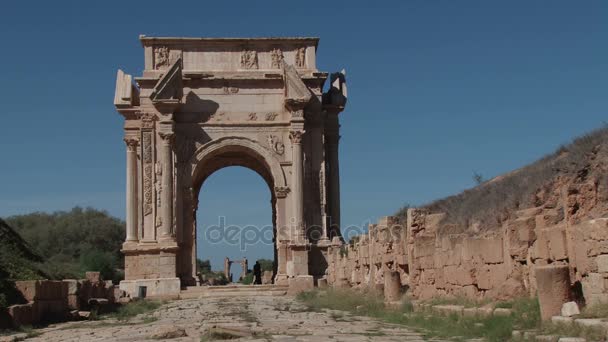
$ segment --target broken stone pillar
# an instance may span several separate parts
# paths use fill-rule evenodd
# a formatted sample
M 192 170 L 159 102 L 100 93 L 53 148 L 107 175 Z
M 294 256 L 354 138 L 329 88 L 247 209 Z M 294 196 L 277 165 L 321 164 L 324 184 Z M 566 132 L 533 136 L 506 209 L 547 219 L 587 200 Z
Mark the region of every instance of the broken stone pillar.
M 539 301 L 542 321 L 549 320 L 553 316 L 560 315 L 561 311 L 562 305 L 570 301 L 570 284 L 569 269 L 568 265 L 560 265 L 556 266 L 550 265 L 545 266 L 539 266 L 535 268 L 535 273 L 536 277 Z
M 387 270 L 384 277 L 384 294 L 385 302 L 398 302 L 401 298 L 401 289 L 400 276 L 399 272 Z

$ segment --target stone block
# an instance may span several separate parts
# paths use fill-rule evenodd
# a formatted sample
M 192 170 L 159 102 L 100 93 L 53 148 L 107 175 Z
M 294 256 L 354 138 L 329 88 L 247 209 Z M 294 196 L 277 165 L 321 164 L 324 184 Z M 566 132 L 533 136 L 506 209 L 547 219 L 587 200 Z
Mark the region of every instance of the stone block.
M 575 319 L 574 322 L 576 324 L 583 327 L 587 327 L 605 331 L 608 332 L 608 322 L 603 321 L 602 319 L 598 319 L 594 318 L 585 319 L 581 318 L 582 319 Z
M 551 322 L 555 324 L 560 324 L 565 325 L 572 324 L 574 321 L 575 320 L 571 317 L 558 316 L 554 316 L 551 318 Z
M 72 279 L 67 279 L 63 281 L 67 295 L 77 295 L 80 287 L 78 280 Z
M 476 273 L 477 284 L 478 288 L 483 290 L 487 290 L 501 286 L 507 280 L 509 272 L 508 266 L 504 264 L 489 265 L 485 264 L 487 265 L 480 266 Z
M 16 281 L 15 283 L 15 287 L 28 302 L 31 302 L 35 300 L 37 296 L 37 291 L 39 287 L 38 282 L 40 282 L 36 280 L 32 280 L 30 281 Z
M 31 325 L 37 322 L 34 316 L 35 315 L 33 303 L 28 303 L 26 304 L 13 305 L 8 307 L 8 313 L 12 320 L 13 324 L 15 327 L 27 325 Z
M 474 317 L 478 315 L 478 311 L 477 308 L 464 308 L 462 312 L 464 317 Z
M 604 291 L 604 279 L 602 275 L 598 273 L 589 273 L 587 277 L 583 277 L 581 281 L 584 296 L 586 297 L 591 294 L 602 294 Z
M 79 310 L 80 308 L 80 303 L 79 296 L 77 295 L 73 295 L 69 294 L 68 296 L 67 294 L 67 305 L 68 309 L 73 310 Z
M 467 265 L 463 265 L 459 266 L 448 266 L 444 268 L 444 278 L 446 283 L 463 286 L 470 285 L 474 284 L 473 272 L 472 268 L 467 267 Z
M 535 341 L 540 342 L 557 342 L 558 340 L 558 336 L 554 335 L 537 335 L 536 334 Z
M 450 315 L 455 314 L 459 316 L 463 315 L 464 306 L 456 305 L 435 305 L 432 307 L 433 311 L 434 311 L 440 314 L 446 315 Z
M 89 281 L 90 283 L 94 284 L 98 283 L 102 280 L 100 272 L 86 272 L 85 275 L 85 279 Z
M 588 341 L 584 338 L 580 337 L 560 337 L 558 340 L 558 342 L 584 342 Z
M 386 302 L 395 302 L 401 300 L 401 289 L 400 276 L 398 272 L 387 270 L 384 275 L 384 298 Z
M 560 227 L 558 228 L 553 228 L 546 231 L 549 244 L 549 255 L 552 260 L 563 260 L 568 258 L 567 250 L 567 243 L 565 231 L 565 227 Z
M 577 303 L 573 301 L 571 301 L 563 304 L 561 310 L 561 316 L 568 317 L 581 314 Z
M 512 312 L 512 310 L 507 308 L 495 308 L 493 312 L 493 316 L 504 317 L 506 317 L 511 316 Z
M 157 278 L 155 279 L 124 280 L 120 282 L 120 289 L 124 291 L 132 297 L 138 297 L 138 286 L 146 286 L 147 290 L 147 297 L 170 297 L 179 295 L 181 288 L 181 283 L 179 278 Z
M 608 273 L 608 254 L 604 254 L 602 255 L 598 255 L 595 260 L 598 268 L 598 272 L 603 273 Z
M 66 287 L 62 281 L 40 280 L 34 281 L 16 281 L 15 284 L 16 289 L 20 292 L 27 301 L 44 300 L 57 300 L 66 298 Z
M 288 295 L 296 295 L 299 293 L 314 290 L 314 280 L 313 276 L 307 275 L 299 275 L 289 279 L 288 284 L 289 284 L 288 291 Z
M 538 291 L 539 300 L 541 312 L 541 318 L 544 320 L 549 320 L 554 316 L 559 315 L 563 304 L 570 301 L 570 285 L 569 268 L 567 265 L 559 266 L 550 266 L 539 266 L 535 268 L 535 273 Z

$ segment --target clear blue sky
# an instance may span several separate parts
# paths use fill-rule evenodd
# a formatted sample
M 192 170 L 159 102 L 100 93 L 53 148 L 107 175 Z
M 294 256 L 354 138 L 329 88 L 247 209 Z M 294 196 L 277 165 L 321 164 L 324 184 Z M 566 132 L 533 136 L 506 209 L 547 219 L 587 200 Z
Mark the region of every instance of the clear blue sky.
M 418 204 L 458 192 L 473 185 L 472 175 L 475 170 L 488 178 L 522 166 L 608 120 L 608 2 L 602 1 L 298 1 L 144 1 L 11 1 L 3 4 L 0 15 L 2 81 L 0 85 L 1 128 L 0 141 L 0 216 L 40 211 L 66 210 L 76 205 L 97 207 L 124 219 L 125 157 L 121 117 L 112 106 L 116 68 L 138 75 L 143 67 L 143 51 L 138 40 L 138 34 L 165 36 L 319 36 L 318 67 L 326 71 L 347 70 L 350 97 L 347 110 L 342 114 L 341 167 L 343 224 L 358 225 L 394 212 L 405 203 Z M 233 168 L 214 173 L 202 190 L 199 221 L 204 227 L 226 214 L 229 224 L 268 224 L 270 220 L 269 191 L 259 176 L 248 170 Z M 215 267 L 224 256 L 241 257 L 237 247 L 201 247 L 201 257 L 213 257 Z M 269 247 L 244 253 L 252 259 L 272 255 Z

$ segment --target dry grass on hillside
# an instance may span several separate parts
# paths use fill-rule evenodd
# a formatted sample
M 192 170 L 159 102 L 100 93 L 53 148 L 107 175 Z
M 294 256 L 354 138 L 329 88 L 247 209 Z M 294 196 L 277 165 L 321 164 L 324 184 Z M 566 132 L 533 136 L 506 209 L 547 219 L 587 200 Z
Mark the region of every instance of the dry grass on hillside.
M 596 179 L 598 183 L 603 183 L 608 175 L 606 167 L 608 156 L 608 124 L 602 127 L 575 139 L 572 143 L 562 146 L 553 153 L 525 167 L 487 181 L 476 187 L 466 190 L 459 194 L 437 200 L 421 207 L 433 212 L 446 212 L 446 217 L 442 225 L 454 232 L 464 230 L 473 222 L 480 222 L 482 229 L 491 229 L 498 226 L 516 210 L 541 205 L 536 195 L 540 189 L 549 189 L 558 175 L 585 177 L 589 179 Z M 591 159 L 593 155 L 597 156 L 596 162 L 600 161 L 601 168 L 591 166 Z M 404 215 L 401 210 L 397 215 Z

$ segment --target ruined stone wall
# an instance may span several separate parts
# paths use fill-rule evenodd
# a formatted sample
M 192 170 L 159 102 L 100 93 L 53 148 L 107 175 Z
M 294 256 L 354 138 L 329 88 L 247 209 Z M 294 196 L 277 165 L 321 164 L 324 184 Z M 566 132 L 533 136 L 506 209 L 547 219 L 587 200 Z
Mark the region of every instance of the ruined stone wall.
M 369 233 L 359 237 L 349 244 L 342 245 L 336 241 L 331 248 L 327 276 L 328 284 L 337 287 L 356 287 L 381 288 L 385 270 L 400 271 L 401 286 L 409 287 L 409 295 L 419 299 L 446 296 L 461 296 L 479 299 L 504 299 L 536 294 L 537 288 L 535 268 L 547 265 L 568 265 L 573 295 L 581 294 L 588 305 L 608 301 L 608 194 L 595 181 L 583 181 L 579 178 L 559 179 L 537 194 L 537 206 L 504 214 L 505 219 L 494 227 L 481 227 L 479 223 L 471 222 L 469 227 L 448 226 L 445 213 L 430 213 L 424 209 L 408 209 L 407 223 L 402 225 L 393 217 L 384 218 L 376 225 L 370 226 Z
M 26 303 L 9 306 L 6 311 L 10 326 L 16 327 L 35 324 L 61 321 L 71 319 L 81 310 L 91 308 L 91 301 L 98 303 L 102 301 L 108 303 L 117 303 L 127 299 L 125 292 L 121 290 L 110 281 L 103 281 L 100 277 L 99 272 L 87 272 L 87 279 L 49 280 L 15 281 L 15 288 Z
M 338 238 L 334 239 L 328 253 L 328 267 L 326 273 L 328 285 L 336 287 L 354 287 L 380 289 L 384 286 L 384 280 L 385 272 L 390 271 L 399 272 L 402 284 L 409 284 L 409 279 L 407 265 L 406 242 L 405 236 L 406 230 L 404 225 L 396 217 L 388 216 L 380 219 L 377 224 L 370 225 L 367 234 L 353 238 L 349 244 L 342 244 Z

